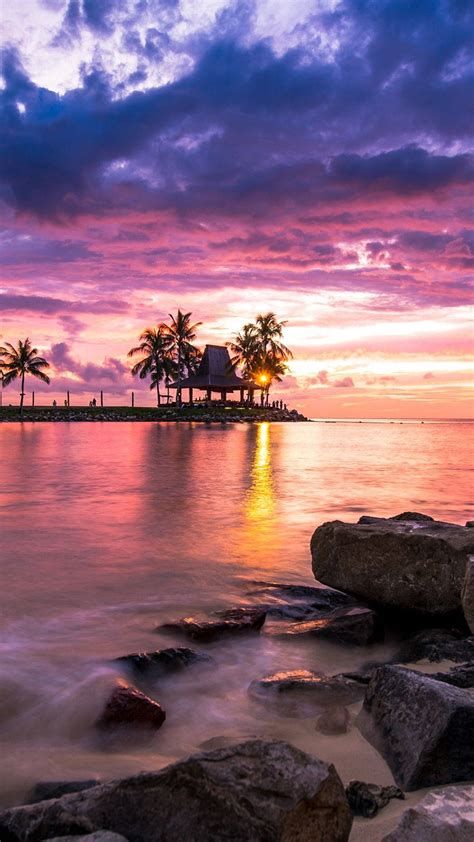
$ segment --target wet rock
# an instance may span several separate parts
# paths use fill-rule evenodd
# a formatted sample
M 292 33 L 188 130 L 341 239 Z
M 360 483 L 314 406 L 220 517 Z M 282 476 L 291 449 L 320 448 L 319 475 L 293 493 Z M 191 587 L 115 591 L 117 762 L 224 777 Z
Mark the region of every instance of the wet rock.
M 375 612 L 367 608 L 354 607 L 347 609 L 342 609 L 325 616 L 313 617 L 281 627 L 277 625 L 268 628 L 268 634 L 286 637 L 303 636 L 318 637 L 342 644 L 351 645 L 366 645 L 377 642 L 383 639 L 384 632 L 382 622 Z
M 383 838 L 382 842 L 471 842 L 474 837 L 474 786 L 463 786 L 444 787 L 428 794 L 414 807 L 404 812 L 399 824 L 393 831 Z
M 446 629 L 428 629 L 418 633 L 403 643 L 399 651 L 392 659 L 394 663 L 415 663 L 422 660 L 428 660 L 432 662 L 439 662 L 443 660 L 449 660 L 459 663 L 474 660 L 474 637 L 463 638 L 458 632 L 453 632 Z
M 44 800 L 57 799 L 63 795 L 84 790 L 96 786 L 100 783 L 97 779 L 86 779 L 88 780 L 68 781 L 50 781 L 38 782 L 32 789 L 25 800 L 25 804 L 33 804 Z
M 363 708 L 356 721 L 362 733 L 382 755 L 388 764 L 397 783 L 406 790 L 410 790 L 471 779 L 474 775 L 474 743 L 465 736 L 474 733 L 474 698 L 471 692 L 436 680 L 426 675 L 398 666 L 383 666 L 376 670 L 366 692 Z
M 8 810 L 0 814 L 0 842 L 41 842 L 59 837 L 79 837 L 90 834 L 98 830 L 98 825 L 87 816 L 78 812 L 69 810 L 66 804 L 61 800 L 43 801 L 35 805 L 29 805 Z M 72 794 L 62 798 L 80 798 L 81 794 Z M 15 818 L 15 814 L 20 819 L 19 823 Z
M 85 835 L 63 836 L 52 839 L 48 838 L 48 842 L 129 842 L 124 836 L 105 830 L 100 830 L 93 833 Z
M 474 662 L 468 664 L 464 664 L 453 668 L 446 673 L 439 672 L 430 675 L 430 677 L 436 680 L 445 682 L 457 687 L 464 688 L 474 688 Z
M 0 814 L 0 824 L 20 842 L 39 842 L 47 836 L 33 836 L 30 831 L 41 823 L 46 830 L 58 809 L 106 829 L 123 835 L 132 842 L 182 842 L 192 837 L 193 842 L 250 842 L 268 842 L 273 839 L 282 842 L 347 842 L 353 821 L 342 783 L 334 767 L 306 754 L 284 742 L 254 740 L 192 756 L 157 772 L 150 772 L 102 785 L 82 793 L 65 796 L 58 801 L 11 809 Z
M 346 794 L 350 808 L 353 814 L 367 818 L 372 818 L 384 807 L 393 799 L 399 799 L 404 800 L 405 796 L 401 789 L 395 786 L 381 786 L 354 780 L 350 782 L 346 789 Z
M 468 559 L 465 574 L 461 596 L 462 608 L 466 622 L 472 634 L 474 635 L 474 555 Z
M 337 706 L 332 709 L 327 710 L 319 716 L 316 722 L 316 730 L 325 735 L 338 735 L 347 733 L 350 721 L 350 714 L 346 707 L 342 706 Z
M 421 513 L 415 512 L 404 512 L 398 515 L 389 517 L 388 520 L 396 521 L 415 522 L 435 522 L 433 517 Z
M 228 609 L 217 613 L 219 620 L 199 620 L 193 617 L 184 618 L 175 622 L 166 623 L 158 627 L 155 631 L 181 633 L 193 640 L 204 642 L 210 642 L 225 636 L 245 634 L 259 631 L 265 621 L 266 613 L 264 609 L 251 607 Z
M 323 524 L 312 535 L 311 546 L 314 578 L 330 586 L 353 594 L 366 600 L 401 609 L 435 615 L 445 615 L 460 609 L 462 584 L 468 555 L 474 554 L 474 532 L 464 527 L 435 521 L 407 520 L 404 512 L 405 520 L 387 519 L 353 524 L 336 521 Z
M 135 678 L 151 681 L 168 676 L 190 666 L 200 663 L 212 664 L 213 660 L 210 655 L 184 647 L 164 649 L 146 653 L 135 653 L 114 659 L 114 663 L 123 668 Z
M 120 685 L 114 689 L 101 715 L 95 725 L 101 731 L 108 731 L 116 729 L 131 728 L 145 730 L 158 730 L 163 724 L 166 718 L 166 713 L 159 704 L 134 687 Z
M 312 717 L 316 711 L 322 710 L 330 706 L 350 704 L 363 699 L 366 687 L 341 675 L 330 676 L 310 670 L 286 670 L 252 681 L 249 687 L 249 694 L 256 700 L 266 705 L 270 704 L 278 710 L 283 716 Z

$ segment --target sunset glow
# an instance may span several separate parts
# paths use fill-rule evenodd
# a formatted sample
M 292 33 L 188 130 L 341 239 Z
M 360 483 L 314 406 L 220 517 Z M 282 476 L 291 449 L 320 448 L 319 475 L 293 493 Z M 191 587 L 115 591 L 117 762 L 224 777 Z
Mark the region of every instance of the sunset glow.
M 472 274 L 474 265 L 472 123 L 468 116 L 473 82 L 468 43 L 470 4 L 433 2 L 428 15 L 424 3 L 342 0 L 251 2 L 228 0 L 87 3 L 19 0 L 2 11 L 6 46 L 2 102 L 4 128 L 1 205 L 3 217 L 0 342 L 29 337 L 51 364 L 51 387 L 35 382 L 39 403 L 62 400 L 68 388 L 78 403 L 86 403 L 103 388 L 109 403 L 127 403 L 134 388 L 139 403 L 154 403 L 147 384 L 132 380 L 127 352 L 145 326 L 154 326 L 180 307 L 202 322 L 197 344 L 223 344 L 259 313 L 271 310 L 287 323 L 283 339 L 293 352 L 289 373 L 271 395 L 313 417 L 463 418 L 472 416 Z M 16 385 L 3 392 L 3 404 L 17 400 Z

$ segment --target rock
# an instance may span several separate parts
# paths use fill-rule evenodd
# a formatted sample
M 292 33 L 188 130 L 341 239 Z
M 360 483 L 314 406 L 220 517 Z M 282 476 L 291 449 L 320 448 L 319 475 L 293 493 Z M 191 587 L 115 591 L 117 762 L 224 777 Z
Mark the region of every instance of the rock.
M 474 688 L 474 662 L 468 664 L 464 664 L 453 668 L 447 673 L 438 672 L 430 675 L 430 677 L 436 680 L 445 682 L 461 688 Z
M 433 517 L 420 513 L 407 511 L 395 516 L 391 516 L 388 520 L 396 521 L 413 522 L 435 522 Z
M 468 560 L 466 567 L 465 576 L 462 589 L 461 600 L 464 616 L 471 633 L 474 635 L 474 556 L 471 556 Z
M 407 512 L 404 520 L 388 519 L 352 524 L 337 521 L 325 523 L 314 532 L 311 542 L 314 577 L 330 586 L 353 594 L 366 600 L 401 609 L 435 615 L 450 614 L 461 607 L 461 590 L 468 555 L 474 554 L 474 533 L 465 527 L 434 521 L 406 520 Z
M 289 670 L 278 672 L 257 680 L 252 681 L 249 687 L 249 694 L 258 701 L 262 702 L 266 705 L 271 704 L 283 715 L 306 717 L 312 717 L 316 711 L 335 705 L 351 704 L 362 699 L 366 688 L 358 682 L 354 682 L 341 675 L 330 676 L 308 670 Z
M 392 659 L 394 663 L 413 663 L 423 660 L 428 660 L 432 662 L 439 662 L 443 660 L 449 660 L 459 663 L 474 660 L 474 637 L 461 638 L 459 634 L 445 629 L 428 629 L 418 633 L 403 643 L 399 651 Z
M 76 781 L 50 781 L 38 782 L 29 793 L 25 802 L 27 804 L 33 804 L 45 800 L 56 799 L 65 794 L 81 791 L 96 786 L 100 783 L 96 778 Z
M 367 645 L 382 640 L 384 633 L 382 623 L 375 612 L 367 608 L 354 607 L 347 609 L 342 609 L 325 616 L 306 619 L 280 627 L 276 625 L 267 628 L 269 634 L 286 637 L 300 636 L 307 636 L 323 638 L 340 644 Z
M 157 627 L 156 631 L 181 633 L 193 640 L 204 642 L 209 642 L 225 636 L 259 631 L 265 621 L 266 611 L 260 608 L 236 608 L 218 612 L 219 620 L 198 620 L 193 617 L 187 617 L 175 622 L 167 623 Z
M 48 838 L 48 842 L 129 842 L 124 836 L 105 830 L 100 830 L 90 834 L 77 836 L 78 835 L 55 837 L 53 840 Z
M 466 522 L 465 526 L 468 528 L 473 528 L 474 526 L 474 520 L 470 520 Z
M 159 704 L 135 688 L 119 684 L 113 691 L 101 715 L 95 724 L 99 730 L 106 731 L 119 728 L 129 728 L 145 730 L 159 730 L 166 718 L 166 713 Z
M 349 712 L 345 706 L 337 706 L 326 711 L 317 718 L 316 725 L 316 730 L 325 735 L 338 735 L 347 733 L 350 721 L 350 717 Z
M 397 784 L 407 790 L 468 780 L 474 775 L 474 743 L 466 736 L 474 732 L 474 698 L 470 691 L 451 686 L 420 673 L 402 667 L 387 665 L 377 669 L 367 688 L 363 708 L 356 721 L 362 733 L 380 752 L 390 767 Z
M 444 787 L 428 794 L 414 807 L 404 812 L 397 828 L 383 838 L 382 842 L 471 842 L 474 837 L 474 786 L 463 786 Z
M 401 789 L 395 786 L 381 786 L 354 780 L 350 782 L 346 789 L 346 794 L 350 808 L 353 814 L 367 818 L 372 818 L 384 807 L 393 799 L 399 799 L 404 800 L 405 796 Z
M 207 654 L 184 647 L 169 648 L 146 653 L 135 653 L 114 659 L 114 663 L 123 668 L 136 678 L 152 681 L 166 676 L 198 663 L 204 663 L 209 664 L 213 663 L 213 659 Z
M 197 754 L 157 772 L 149 772 L 105 784 L 81 793 L 64 796 L 58 801 L 11 809 L 0 814 L 0 825 L 20 842 L 38 842 L 47 838 L 46 829 L 53 824 L 55 812 L 62 810 L 94 825 L 123 835 L 132 842 L 224 842 L 268 842 L 275 839 L 284 842 L 347 842 L 353 821 L 342 783 L 334 768 L 284 742 L 253 740 L 206 753 Z M 36 835 L 38 825 L 45 829 L 43 835 Z
M 90 834 L 97 830 L 97 826 L 85 815 L 68 810 L 67 806 L 60 800 L 44 801 L 35 804 L 11 809 L 0 814 L 0 842 L 41 842 L 59 837 L 69 836 L 78 837 Z M 81 794 L 70 794 L 62 798 L 80 798 Z

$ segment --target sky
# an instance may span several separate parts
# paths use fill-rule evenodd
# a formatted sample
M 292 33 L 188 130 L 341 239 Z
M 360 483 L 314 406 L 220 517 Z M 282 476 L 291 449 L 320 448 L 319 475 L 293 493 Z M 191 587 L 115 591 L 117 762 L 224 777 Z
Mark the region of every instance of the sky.
M 50 402 L 70 389 L 77 403 L 87 403 L 102 387 L 109 403 L 127 403 L 134 388 L 137 402 L 154 402 L 145 384 L 132 380 L 127 352 L 144 327 L 155 325 L 180 308 L 202 323 L 197 344 L 224 343 L 258 313 L 272 310 L 286 323 L 285 341 L 295 353 L 290 372 L 273 395 L 315 418 L 460 418 L 472 416 L 472 282 L 474 271 L 474 158 L 472 153 L 474 86 L 474 7 L 470 0 L 132 0 L 16 0 L 2 7 L 3 74 L 0 91 L 1 114 L 0 209 L 1 216 L 0 343 L 28 336 L 51 363 L 51 387 L 36 382 L 37 402 Z M 16 401 L 16 383 L 3 394 L 3 403 Z

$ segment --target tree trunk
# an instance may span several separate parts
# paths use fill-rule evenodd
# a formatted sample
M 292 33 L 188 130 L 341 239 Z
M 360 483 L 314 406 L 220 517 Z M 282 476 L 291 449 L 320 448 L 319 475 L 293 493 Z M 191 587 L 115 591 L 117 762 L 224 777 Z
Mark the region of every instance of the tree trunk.
M 176 395 L 176 402 L 177 406 L 181 406 L 181 345 L 182 344 L 178 343 L 178 385 Z
M 20 406 L 20 413 L 23 413 L 24 393 L 25 372 L 23 370 L 22 374 L 21 385 Z
M 160 395 L 159 386 L 159 382 L 158 380 L 156 384 L 157 398 L 157 405 L 159 408 L 160 404 Z

